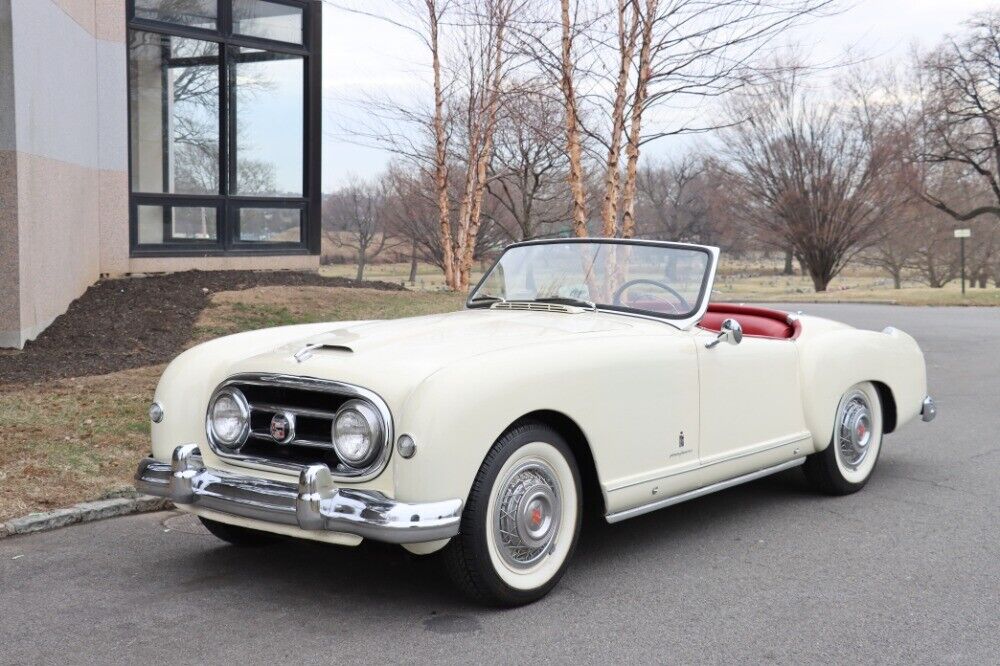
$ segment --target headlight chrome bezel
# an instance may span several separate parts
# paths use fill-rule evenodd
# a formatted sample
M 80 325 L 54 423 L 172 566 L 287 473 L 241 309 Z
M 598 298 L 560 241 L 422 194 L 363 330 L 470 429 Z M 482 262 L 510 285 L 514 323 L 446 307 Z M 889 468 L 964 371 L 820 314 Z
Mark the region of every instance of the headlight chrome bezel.
M 251 413 L 249 403 L 242 391 L 234 387 L 225 386 L 216 391 L 210 400 L 206 417 L 206 430 L 210 443 L 215 447 L 231 453 L 237 452 L 246 442 L 249 436 L 251 427 L 250 418 Z M 216 430 L 214 417 L 215 409 L 219 400 L 226 397 L 232 399 L 239 409 L 242 420 L 242 426 L 235 439 L 230 441 L 220 436 Z
M 336 415 L 331 423 L 331 440 L 338 457 L 344 465 L 354 469 L 365 469 L 373 463 L 379 452 L 380 448 L 386 437 L 386 425 L 377 407 L 366 400 L 358 398 L 354 398 L 343 403 L 338 409 Z M 337 431 L 340 418 L 349 412 L 359 415 L 368 427 L 368 447 L 363 456 L 353 457 L 345 455 L 342 442 L 338 441 Z

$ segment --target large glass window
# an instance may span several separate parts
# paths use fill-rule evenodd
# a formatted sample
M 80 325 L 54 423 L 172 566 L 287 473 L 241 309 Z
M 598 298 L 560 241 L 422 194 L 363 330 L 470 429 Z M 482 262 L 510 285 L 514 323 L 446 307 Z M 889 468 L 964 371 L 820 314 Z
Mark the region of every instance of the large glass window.
M 131 0 L 129 39 L 129 106 L 132 255 L 269 251 L 319 251 L 319 80 L 319 33 L 309 29 L 319 18 L 319 0 Z
M 134 16 L 138 19 L 145 19 L 169 22 L 180 25 L 210 30 L 215 30 L 217 26 L 218 14 L 218 0 L 135 0 Z
M 303 12 L 301 8 L 267 0 L 233 0 L 233 24 L 234 32 L 241 35 L 294 43 L 302 43 L 303 35 Z
M 253 49 L 240 48 L 235 72 L 236 92 L 234 98 L 236 125 L 236 191 L 242 195 L 271 196 L 301 196 L 303 188 L 303 123 L 304 94 L 303 85 L 304 66 L 302 57 Z
M 130 72 L 131 174 L 133 191 L 140 192 L 215 194 L 220 192 L 220 90 L 219 45 L 214 42 L 176 37 L 143 31 L 132 31 L 130 35 Z

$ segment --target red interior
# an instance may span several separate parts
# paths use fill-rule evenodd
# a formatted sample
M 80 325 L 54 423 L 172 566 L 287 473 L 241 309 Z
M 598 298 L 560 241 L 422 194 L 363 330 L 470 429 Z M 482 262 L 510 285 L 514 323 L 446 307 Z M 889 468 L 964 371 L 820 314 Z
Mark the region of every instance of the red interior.
M 698 325 L 702 329 L 718 332 L 724 320 L 728 318 L 734 319 L 739 322 L 745 335 L 783 339 L 792 339 L 798 336 L 801 326 L 797 320 L 789 321 L 788 313 L 767 308 L 723 303 L 710 303 L 707 312 Z

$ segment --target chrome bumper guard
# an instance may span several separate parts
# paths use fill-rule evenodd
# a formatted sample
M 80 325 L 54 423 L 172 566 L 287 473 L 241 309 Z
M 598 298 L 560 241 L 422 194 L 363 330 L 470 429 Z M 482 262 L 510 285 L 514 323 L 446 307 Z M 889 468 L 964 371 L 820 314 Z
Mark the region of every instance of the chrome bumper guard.
M 936 417 L 937 413 L 935 402 L 930 396 L 926 396 L 922 402 L 921 417 L 924 422 L 930 422 Z
M 205 467 L 196 445 L 184 445 L 175 449 L 169 464 L 148 457 L 141 462 L 136 474 L 136 488 L 143 493 L 168 498 L 176 504 L 193 506 L 266 522 L 295 526 L 305 530 L 321 530 L 352 534 L 378 541 L 400 544 L 431 541 L 458 535 L 463 501 L 459 499 L 419 504 L 398 502 L 376 491 L 334 487 L 329 467 L 321 464 L 308 466 L 301 471 L 297 485 L 250 477 Z

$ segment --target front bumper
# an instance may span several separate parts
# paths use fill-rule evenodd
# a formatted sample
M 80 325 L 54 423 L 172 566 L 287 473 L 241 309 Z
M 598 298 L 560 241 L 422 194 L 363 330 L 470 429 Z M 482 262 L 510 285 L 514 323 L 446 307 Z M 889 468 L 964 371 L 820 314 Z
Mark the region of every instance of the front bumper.
M 302 470 L 297 484 L 260 479 L 205 467 L 196 445 L 183 445 L 175 449 L 169 464 L 148 457 L 141 462 L 136 474 L 136 487 L 140 492 L 168 498 L 176 504 L 188 505 L 261 521 L 296 526 L 305 530 L 322 530 L 351 534 L 388 543 L 418 543 L 453 537 L 458 534 L 463 501 L 459 499 L 419 504 L 398 502 L 376 491 L 334 487 L 328 466 L 310 465 Z

